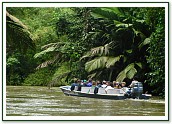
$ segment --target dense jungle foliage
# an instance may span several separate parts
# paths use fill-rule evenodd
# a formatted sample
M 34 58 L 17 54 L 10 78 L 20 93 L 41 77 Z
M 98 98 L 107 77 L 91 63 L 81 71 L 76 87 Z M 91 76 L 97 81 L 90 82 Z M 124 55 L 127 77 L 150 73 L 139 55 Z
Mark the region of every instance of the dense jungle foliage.
M 49 8 L 9 7 L 7 9 L 6 20 L 7 30 L 6 53 L 6 68 L 7 72 L 6 76 L 7 80 L 7 85 L 55 86 L 59 86 L 72 83 L 73 78 L 87 79 L 92 77 L 94 80 L 125 81 L 129 85 L 133 77 L 137 76 L 144 86 L 144 90 L 156 95 L 165 96 L 165 8 L 145 8 L 129 8 L 125 7 L 117 8 L 99 8 L 95 7 L 91 8 L 83 7 L 85 8 Z

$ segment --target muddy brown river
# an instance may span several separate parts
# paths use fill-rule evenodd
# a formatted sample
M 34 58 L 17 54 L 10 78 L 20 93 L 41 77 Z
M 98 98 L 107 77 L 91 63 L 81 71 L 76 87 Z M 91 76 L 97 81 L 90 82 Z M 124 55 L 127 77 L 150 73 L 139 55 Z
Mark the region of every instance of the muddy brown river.
M 122 100 L 108 100 L 102 99 L 86 98 L 82 97 L 66 96 L 63 93 L 59 88 L 60 87 L 54 87 L 50 89 L 46 87 L 30 86 L 7 86 L 6 89 L 6 116 L 164 116 L 165 114 L 165 101 L 156 97 L 152 97 L 151 99 L 147 100 L 130 99 Z

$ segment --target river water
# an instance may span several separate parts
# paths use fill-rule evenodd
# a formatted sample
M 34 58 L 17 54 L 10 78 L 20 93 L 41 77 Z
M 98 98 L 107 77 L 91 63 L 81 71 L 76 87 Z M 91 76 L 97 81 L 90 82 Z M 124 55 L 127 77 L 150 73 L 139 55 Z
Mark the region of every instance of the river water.
M 157 98 L 158 97 L 154 97 L 148 100 L 127 99 L 125 100 L 108 100 L 102 99 L 86 98 L 82 97 L 66 96 L 63 93 L 58 87 L 54 87 L 50 89 L 46 87 L 30 86 L 7 86 L 6 89 L 6 116 L 164 116 L 165 114 L 165 101 Z

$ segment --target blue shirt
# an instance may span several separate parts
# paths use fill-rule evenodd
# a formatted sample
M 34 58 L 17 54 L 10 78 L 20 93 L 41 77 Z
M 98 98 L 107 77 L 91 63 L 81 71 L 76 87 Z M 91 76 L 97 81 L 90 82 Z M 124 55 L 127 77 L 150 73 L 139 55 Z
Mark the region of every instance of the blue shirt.
M 88 82 L 86 85 L 86 86 L 91 87 L 92 86 L 92 82 Z

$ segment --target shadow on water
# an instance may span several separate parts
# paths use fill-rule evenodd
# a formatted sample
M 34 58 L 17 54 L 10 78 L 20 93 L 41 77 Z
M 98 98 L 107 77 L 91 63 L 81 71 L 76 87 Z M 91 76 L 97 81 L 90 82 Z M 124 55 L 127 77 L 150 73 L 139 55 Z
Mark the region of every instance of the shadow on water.
M 46 88 L 48 87 L 41 87 L 33 86 L 35 87 L 27 86 L 7 86 L 6 89 L 7 93 L 6 94 L 6 110 L 7 116 L 62 116 L 165 116 L 165 101 L 157 98 L 146 100 L 128 99 L 124 100 L 109 100 L 99 99 L 89 98 L 79 97 L 65 96 L 58 87 L 54 87 L 51 89 Z

